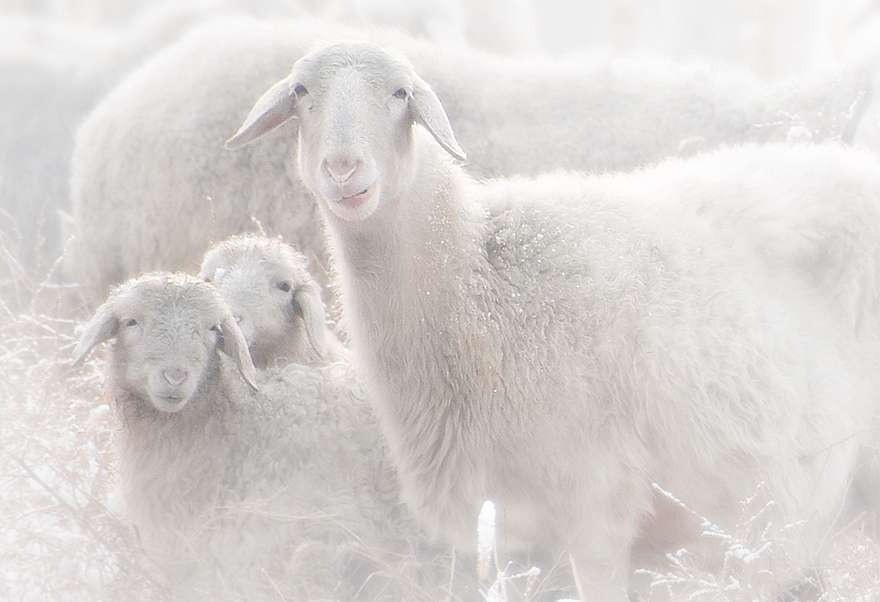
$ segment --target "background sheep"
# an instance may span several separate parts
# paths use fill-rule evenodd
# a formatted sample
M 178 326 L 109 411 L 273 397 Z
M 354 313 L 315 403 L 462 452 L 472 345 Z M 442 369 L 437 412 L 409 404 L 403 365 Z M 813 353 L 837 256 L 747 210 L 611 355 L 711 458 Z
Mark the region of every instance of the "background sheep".
M 405 3 L 393 0 L 330 0 L 319 13 L 322 18 L 358 26 L 379 25 L 396 28 L 413 36 L 430 40 L 447 48 L 455 46 L 466 46 L 508 56 L 534 54 L 540 51 L 539 35 L 535 8 L 530 0 L 415 0 Z
M 536 14 L 542 47 L 553 54 L 576 51 L 605 52 L 620 56 L 635 55 L 666 56 L 680 61 L 699 56 L 721 65 L 743 68 L 768 81 L 808 74 L 818 66 L 833 64 L 861 49 L 866 41 L 876 46 L 877 6 L 870 0 L 779 0 L 772 3 L 707 3 L 696 0 L 586 0 L 574 4 L 558 0 L 545 0 Z
M 166 4 L 147 11 L 127 26 L 114 29 L 78 26 L 32 18 L 3 16 L 0 21 L 0 130 L 4 133 L 0 140 L 0 238 L 15 255 L 0 262 L 0 284 L 7 285 L 22 280 L 6 276 L 20 272 L 42 278 L 62 249 L 59 210 L 70 211 L 69 173 L 74 134 L 82 119 L 123 76 L 161 47 L 177 39 L 183 31 L 207 15 L 196 8 Z M 6 302 L 22 305 L 23 299 L 16 299 L 14 286 L 1 286 Z
M 128 516 L 137 527 L 145 546 L 183 595 L 211 599 L 218 595 L 276 599 L 278 588 L 293 600 L 329 596 L 348 598 L 388 589 L 387 596 L 394 597 L 394 576 L 419 540 L 398 499 L 397 483 L 368 403 L 345 363 L 314 368 L 294 364 L 261 377 L 259 394 L 246 387 L 257 379 L 244 339 L 214 286 L 186 275 L 148 274 L 118 287 L 87 324 L 73 354 L 78 363 L 101 341 L 113 338 L 109 385 L 122 426 L 120 437 L 122 488 Z
M 297 363 L 304 364 L 327 363 L 341 358 L 344 352 L 341 344 L 327 326 L 321 288 L 308 272 L 308 261 L 303 255 L 281 240 L 258 236 L 234 236 L 213 246 L 204 257 L 199 276 L 213 283 L 229 307 L 247 341 L 251 357 L 258 367 L 265 367 L 271 363 Z
M 447 157 L 464 158 L 437 96 L 406 62 L 371 44 L 351 42 L 326 46 L 298 61 L 290 75 L 264 93 L 228 146 L 236 149 L 288 120 L 299 127 L 301 176 L 322 206 L 340 273 L 346 329 L 398 469 L 407 504 L 433 534 L 468 547 L 473 520 L 485 498 L 497 502 L 508 546 L 572 551 L 588 599 L 625 600 L 635 540 L 673 551 L 700 532 L 695 517 L 658 499 L 654 482 L 701 515 L 729 529 L 741 514 L 740 501 L 756 494 L 769 503 L 758 528 L 782 537 L 782 551 L 796 567 L 818 562 L 870 437 L 864 429 L 877 409 L 880 323 L 877 291 L 880 224 L 880 166 L 874 156 L 833 145 L 745 146 L 673 161 L 630 174 L 589 177 L 563 174 L 476 184 Z M 785 583 L 781 562 L 767 573 Z M 677 527 L 660 539 L 657 526 Z
M 324 258 L 323 238 L 312 200 L 290 167 L 296 154 L 295 133 L 286 125 L 261 145 L 233 154 L 222 149 L 224 139 L 240 122 L 254 97 L 289 70 L 290 65 L 317 41 L 343 37 L 370 38 L 403 46 L 442 99 L 468 154 L 467 171 L 482 178 L 563 168 L 596 171 L 631 168 L 665 157 L 733 141 L 784 139 L 794 125 L 814 139 L 849 138 L 857 125 L 871 73 L 860 69 L 810 85 L 764 89 L 746 76 L 706 67 L 682 67 L 654 61 L 619 62 L 593 58 L 511 60 L 467 50 L 438 47 L 389 33 L 359 31 L 308 21 L 265 23 L 252 20 L 223 20 L 200 29 L 150 62 L 110 94 L 79 129 L 72 171 L 72 197 L 76 239 L 69 256 L 70 278 L 80 283 L 89 303 L 99 304 L 110 286 L 146 269 L 197 269 L 195 262 L 213 241 L 248 230 L 253 216 L 306 254 Z

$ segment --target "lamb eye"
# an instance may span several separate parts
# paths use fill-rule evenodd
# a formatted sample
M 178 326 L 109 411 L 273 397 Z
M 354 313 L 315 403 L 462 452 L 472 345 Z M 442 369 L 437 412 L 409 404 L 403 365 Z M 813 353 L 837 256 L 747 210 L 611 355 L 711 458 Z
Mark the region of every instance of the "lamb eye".
M 132 318 L 125 322 L 125 326 L 128 327 L 132 327 L 137 325 L 138 323 L 136 319 Z
M 285 292 L 289 292 L 291 289 L 291 285 L 288 281 L 283 281 L 278 284 L 278 288 L 282 291 Z
M 295 96 L 299 99 L 308 94 L 307 88 L 301 84 L 297 84 L 294 89 Z
M 408 93 L 404 88 L 400 88 L 394 92 L 393 96 L 398 99 L 403 100 L 404 100 L 408 97 Z

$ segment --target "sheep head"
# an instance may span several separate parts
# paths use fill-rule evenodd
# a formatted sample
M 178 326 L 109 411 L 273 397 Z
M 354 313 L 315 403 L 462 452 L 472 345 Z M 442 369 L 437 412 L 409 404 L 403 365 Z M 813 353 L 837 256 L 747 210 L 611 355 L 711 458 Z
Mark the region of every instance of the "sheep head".
M 155 409 L 164 412 L 177 412 L 183 409 L 218 364 L 217 351 L 225 352 L 236 365 L 245 381 L 255 390 L 255 371 L 244 338 L 219 294 L 210 284 L 182 274 L 148 274 L 132 280 L 116 288 L 87 324 L 73 352 L 74 365 L 79 365 L 96 345 L 111 338 L 116 339 L 113 350 L 114 384 L 151 403 Z
M 251 356 L 257 365 L 264 366 L 273 358 L 291 353 L 306 354 L 309 345 L 320 360 L 326 355 L 326 338 L 325 311 L 320 288 L 308 272 L 306 258 L 289 245 L 279 240 L 258 236 L 234 236 L 213 246 L 204 257 L 199 276 L 206 281 L 212 282 L 226 302 L 247 342 Z M 307 358 L 287 355 L 286 360 L 303 364 Z
M 436 94 L 415 72 L 408 62 L 373 44 L 347 41 L 325 46 L 305 56 L 296 63 L 290 75 L 270 88 L 256 103 L 240 129 L 225 145 L 233 150 L 258 138 L 293 117 L 298 118 L 300 167 L 304 182 L 327 206 L 332 214 L 345 221 L 358 221 L 370 218 L 384 198 L 394 198 L 409 187 L 414 176 L 415 156 L 412 141 L 412 125 L 417 123 L 426 128 L 443 149 L 456 159 L 464 160 L 465 156 L 454 136 L 446 114 Z

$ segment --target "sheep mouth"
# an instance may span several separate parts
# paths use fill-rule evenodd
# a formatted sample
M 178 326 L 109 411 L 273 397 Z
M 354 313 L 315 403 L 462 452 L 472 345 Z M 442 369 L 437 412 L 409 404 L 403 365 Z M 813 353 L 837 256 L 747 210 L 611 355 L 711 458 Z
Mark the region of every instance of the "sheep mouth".
M 373 185 L 356 194 L 348 196 L 343 196 L 335 200 L 335 202 L 350 208 L 356 209 L 363 205 L 372 195 L 375 188 Z
M 153 399 L 153 404 L 156 409 L 163 412 L 170 413 L 179 412 L 186 405 L 189 400 L 189 397 L 175 396 L 155 396 Z

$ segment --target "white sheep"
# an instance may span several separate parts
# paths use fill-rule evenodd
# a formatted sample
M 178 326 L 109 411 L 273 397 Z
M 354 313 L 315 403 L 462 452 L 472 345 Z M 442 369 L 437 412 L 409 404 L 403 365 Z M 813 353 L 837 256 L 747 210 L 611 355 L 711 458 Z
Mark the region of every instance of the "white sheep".
M 625 600 L 633 548 L 672 550 L 700 534 L 692 516 L 658 498 L 653 482 L 720 526 L 733 529 L 745 499 L 766 483 L 768 529 L 797 567 L 816 561 L 869 438 L 865 431 L 880 391 L 878 276 L 880 253 L 880 164 L 872 154 L 834 144 L 746 146 L 675 160 L 628 174 L 589 176 L 562 173 L 479 184 L 467 177 L 449 158 L 465 159 L 437 96 L 407 61 L 369 43 L 343 42 L 323 47 L 300 60 L 291 73 L 262 96 L 228 146 L 237 149 L 285 122 L 298 126 L 300 174 L 322 209 L 339 272 L 346 332 L 400 474 L 405 501 L 427 529 L 461 547 L 470 547 L 472 526 L 484 499 L 496 502 L 507 546 L 571 551 L 589 600 Z
M 343 38 L 366 38 L 402 47 L 441 97 L 469 157 L 465 169 L 477 178 L 536 173 L 559 168 L 595 171 L 629 169 L 667 157 L 730 141 L 784 139 L 794 125 L 815 139 L 848 138 L 858 122 L 868 78 L 861 69 L 809 84 L 765 89 L 746 76 L 707 67 L 688 67 L 649 61 L 614 61 L 592 58 L 510 60 L 466 49 L 439 47 L 388 32 L 355 30 L 307 20 L 269 23 L 246 19 L 224 19 L 202 27 L 154 59 L 120 85 L 96 108 L 79 130 L 72 163 L 72 196 L 76 239 L 69 258 L 71 278 L 81 284 L 88 299 L 96 306 L 105 296 L 110 286 L 142 271 L 156 269 L 196 270 L 198 259 L 212 242 L 249 229 L 252 216 L 306 254 L 325 258 L 324 240 L 314 203 L 291 166 L 297 152 L 294 131 L 288 124 L 257 146 L 228 154 L 222 144 L 244 117 L 254 97 L 288 72 L 292 63 L 319 42 Z
M 70 211 L 69 171 L 75 131 L 82 120 L 123 77 L 158 49 L 176 40 L 188 28 L 206 16 L 196 8 L 167 3 L 147 10 L 129 25 L 117 29 L 75 26 L 33 18 L 4 16 L 0 21 L 0 129 L 0 203 L 3 215 L 0 225 L 0 235 L 6 234 L 7 247 L 17 249 L 17 257 L 30 277 L 42 278 L 62 249 L 58 210 Z
M 321 287 L 308 272 L 308 260 L 291 246 L 278 239 L 252 235 L 231 237 L 213 246 L 205 255 L 199 273 L 200 277 L 213 283 L 231 310 L 247 342 L 251 357 L 259 369 L 275 363 L 317 364 L 342 359 L 344 351 L 340 342 L 327 326 Z
M 176 590 L 189 596 L 246 595 L 248 599 L 277 599 L 276 586 L 292 599 L 350 595 L 349 587 L 367 592 L 390 584 L 376 570 L 394 572 L 394 557 L 402 558 L 418 545 L 418 531 L 400 503 L 397 481 L 370 406 L 347 363 L 311 367 L 295 364 L 264 374 L 256 372 L 233 316 L 213 286 L 190 275 L 153 273 L 118 286 L 85 327 L 73 354 L 77 364 L 102 340 L 116 339 L 110 358 L 110 391 L 121 422 L 120 469 L 126 514 L 137 528 L 146 548 L 164 570 Z

